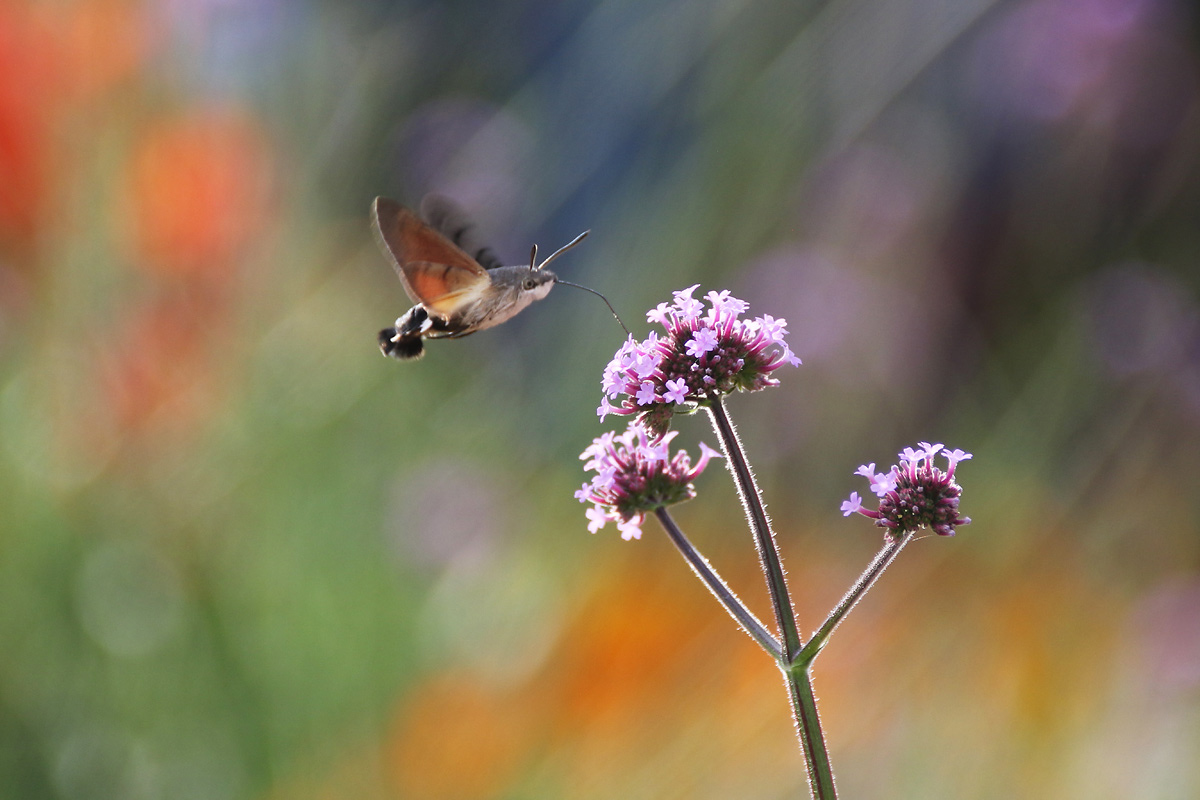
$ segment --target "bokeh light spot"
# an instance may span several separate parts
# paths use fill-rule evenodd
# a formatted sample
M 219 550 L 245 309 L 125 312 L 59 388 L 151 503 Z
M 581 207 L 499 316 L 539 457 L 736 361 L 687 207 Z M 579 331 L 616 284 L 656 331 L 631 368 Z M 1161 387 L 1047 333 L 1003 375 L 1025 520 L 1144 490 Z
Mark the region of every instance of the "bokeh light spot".
M 99 546 L 88 555 L 79 574 L 77 585 L 77 602 L 83 627 L 104 650 L 115 656 L 130 658 L 149 655 L 164 646 L 182 625 L 184 605 L 182 588 L 178 574 L 168 561 L 139 546 L 127 543 L 107 543 Z

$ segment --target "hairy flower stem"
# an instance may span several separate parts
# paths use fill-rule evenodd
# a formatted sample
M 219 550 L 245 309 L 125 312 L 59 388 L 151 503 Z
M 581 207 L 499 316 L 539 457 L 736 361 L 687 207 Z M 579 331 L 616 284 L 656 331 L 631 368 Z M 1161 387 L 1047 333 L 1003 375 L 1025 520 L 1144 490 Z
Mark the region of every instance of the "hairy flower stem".
M 799 665 L 809 665 L 823 648 L 833 631 L 854 606 L 894 560 L 905 546 L 913 537 L 914 533 L 910 531 L 893 540 L 889 535 L 884 545 L 848 592 L 830 613 L 825 621 L 804 647 L 794 662 Z
M 817 709 L 816 700 L 812 687 L 810 672 L 811 662 L 793 664 L 789 667 L 782 666 L 791 701 L 798 734 L 806 762 L 811 796 L 816 800 L 836 800 L 836 789 Z
M 725 410 L 720 395 L 714 395 L 709 398 L 708 409 L 714 428 L 719 436 L 729 469 L 733 477 L 753 534 L 768 587 L 783 647 L 785 663 L 791 664 L 800 652 L 802 644 L 798 631 L 789 593 L 774 536 L 762 502 L 761 495 L 747 461 L 735 429 Z
M 665 507 L 658 507 L 655 513 L 667 534 L 688 562 L 696 575 L 705 583 L 716 598 L 745 632 L 778 661 L 782 658 L 781 645 L 733 592 L 700 552 L 691 543 L 679 528 Z
M 798 662 L 802 647 L 778 550 L 757 485 L 734 427 L 725 410 L 720 396 L 711 396 L 708 408 L 714 427 L 718 434 L 755 540 L 784 646 L 783 657 L 777 660 L 785 679 L 791 701 L 797 733 L 805 759 L 812 797 L 816 800 L 836 800 L 836 789 L 810 679 L 811 661 Z
M 819 720 L 815 697 L 812 690 L 810 672 L 812 664 L 834 630 L 912 538 L 913 532 L 907 532 L 896 539 L 889 538 L 851 588 L 789 666 L 781 664 L 788 686 L 799 736 L 805 756 L 812 796 L 818 800 L 828 800 L 836 797 L 836 790 Z

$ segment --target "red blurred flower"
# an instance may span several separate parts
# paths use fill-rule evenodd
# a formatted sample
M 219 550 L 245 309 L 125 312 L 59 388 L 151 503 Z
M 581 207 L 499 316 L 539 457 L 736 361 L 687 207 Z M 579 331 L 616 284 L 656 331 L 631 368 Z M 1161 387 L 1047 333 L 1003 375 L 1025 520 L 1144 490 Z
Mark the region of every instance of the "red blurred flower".
M 73 103 L 90 101 L 134 72 L 144 59 L 149 39 L 143 4 L 122 0 L 90 0 L 49 4 L 8 0 L 0 5 L 0 248 L 23 249 L 31 246 L 48 218 L 56 183 L 52 172 L 61 144 L 56 130 L 64 111 L 69 111 Z
M 55 41 L 52 28 L 42 24 L 24 3 L 0 4 L 0 247 L 29 244 L 47 194 L 46 175 L 49 163 L 51 110 L 55 93 Z

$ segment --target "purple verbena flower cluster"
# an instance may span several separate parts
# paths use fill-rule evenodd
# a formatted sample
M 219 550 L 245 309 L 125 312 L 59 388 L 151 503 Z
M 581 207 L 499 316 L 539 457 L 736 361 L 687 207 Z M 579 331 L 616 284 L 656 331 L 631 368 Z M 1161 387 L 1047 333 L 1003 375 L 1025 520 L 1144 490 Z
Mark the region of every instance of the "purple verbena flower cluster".
M 954 535 L 956 526 L 970 523 L 969 518 L 959 516 L 959 498 L 962 490 L 953 479 L 958 462 L 969 459 L 973 456 L 960 450 L 945 450 L 944 445 L 920 442 L 917 449 L 907 448 L 899 454 L 900 462 L 886 473 L 875 473 L 875 463 L 860 466 L 855 473 L 868 479 L 871 489 L 879 498 L 879 507 L 875 512 L 863 508 L 861 497 L 855 492 L 840 506 L 845 517 L 856 512 L 875 520 L 877 525 L 886 529 L 892 538 L 927 527 L 944 536 Z M 945 473 L 933 465 L 933 457 L 940 452 L 950 463 Z
M 665 337 L 654 331 L 640 343 L 630 337 L 615 355 L 605 371 L 602 382 L 603 398 L 597 414 L 638 415 L 638 421 L 654 434 L 665 434 L 675 411 L 690 412 L 715 396 L 739 389 L 753 392 L 779 383 L 771 374 L 784 364 L 798 365 L 802 363 L 785 342 L 786 320 L 765 316 L 743 320 L 741 316 L 749 306 L 726 291 L 706 293 L 709 308 L 692 296 L 698 285 L 674 293 L 673 304 L 662 303 L 647 313 L 647 320 L 664 326 Z
M 611 520 L 616 522 L 624 540 L 640 538 L 644 512 L 690 499 L 696 495 L 691 481 L 703 471 L 711 458 L 720 454 L 701 442 L 701 457 L 694 467 L 685 450 L 681 449 L 671 458 L 669 446 L 677 431 L 661 437 L 652 437 L 640 426 L 632 423 L 622 435 L 607 432 L 596 438 L 579 458 L 587 460 L 583 469 L 597 472 L 590 483 L 585 483 L 574 495 L 581 502 L 594 504 L 586 512 L 589 522 L 589 531 L 594 533 Z

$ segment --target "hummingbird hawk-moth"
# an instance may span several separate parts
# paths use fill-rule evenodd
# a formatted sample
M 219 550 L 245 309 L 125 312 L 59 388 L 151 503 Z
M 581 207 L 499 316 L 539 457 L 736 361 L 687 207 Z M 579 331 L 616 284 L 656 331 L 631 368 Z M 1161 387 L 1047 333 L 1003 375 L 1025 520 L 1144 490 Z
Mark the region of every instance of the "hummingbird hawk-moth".
M 464 213 L 449 199 L 431 194 L 422 202 L 422 219 L 394 200 L 378 196 L 372 206 L 373 223 L 381 245 L 390 258 L 413 307 L 378 335 L 381 352 L 399 360 L 414 360 L 424 355 L 424 339 L 460 338 L 504 322 L 547 295 L 556 282 L 599 294 L 590 289 L 560 279 L 545 266 L 589 234 L 588 230 L 538 264 L 534 245 L 529 265 L 503 266 L 490 249 L 479 245 Z

